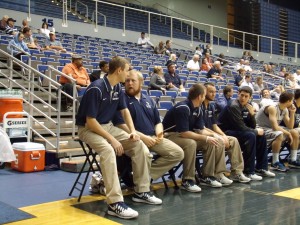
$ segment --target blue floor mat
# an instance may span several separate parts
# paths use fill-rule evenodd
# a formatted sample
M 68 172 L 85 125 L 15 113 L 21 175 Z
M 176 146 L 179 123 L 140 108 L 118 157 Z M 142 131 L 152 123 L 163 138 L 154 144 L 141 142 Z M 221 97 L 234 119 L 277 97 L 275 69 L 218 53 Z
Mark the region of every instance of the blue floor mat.
M 20 210 L 14 207 L 0 201 L 0 224 L 3 224 L 27 219 L 34 218 L 34 216 L 30 214 Z

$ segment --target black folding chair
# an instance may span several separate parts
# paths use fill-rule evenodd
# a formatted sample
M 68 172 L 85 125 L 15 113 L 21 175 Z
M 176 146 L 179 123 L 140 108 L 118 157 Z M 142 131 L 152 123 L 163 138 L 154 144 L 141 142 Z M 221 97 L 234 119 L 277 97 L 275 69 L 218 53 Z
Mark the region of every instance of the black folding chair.
M 77 139 L 81 146 L 83 151 L 86 158 L 80 171 L 75 181 L 69 194 L 70 197 L 75 189 L 79 191 L 80 193 L 77 201 L 80 202 L 88 178 L 91 171 L 94 173 L 97 171 L 94 168 L 94 163 L 96 166 L 98 171 L 101 171 L 99 164 L 96 159 L 97 153 L 93 151 L 91 147 L 87 144 L 85 142 L 85 146 L 84 143 L 79 139 Z M 88 170 L 85 176 L 84 178 L 83 176 L 83 183 L 81 179 L 80 179 L 83 174 L 83 173 L 85 169 L 87 163 L 88 165 Z

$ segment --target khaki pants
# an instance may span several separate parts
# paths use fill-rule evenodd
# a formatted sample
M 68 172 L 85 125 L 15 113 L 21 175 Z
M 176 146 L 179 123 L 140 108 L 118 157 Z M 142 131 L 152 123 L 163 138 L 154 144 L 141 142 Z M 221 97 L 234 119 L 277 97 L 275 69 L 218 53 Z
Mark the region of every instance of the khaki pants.
M 166 137 L 171 140 L 182 148 L 184 152 L 183 167 L 183 179 L 195 180 L 195 167 L 196 153 L 198 149 L 202 151 L 203 155 L 203 168 L 202 170 L 203 176 L 211 176 L 219 178 L 220 174 L 226 172 L 225 155 L 225 148 L 223 142 L 220 141 L 220 143 L 223 143 L 218 146 L 208 144 L 204 141 L 196 141 L 192 139 L 184 138 L 180 137 L 178 132 L 169 132 Z
M 165 138 L 163 138 L 159 143 L 149 148 L 151 152 L 152 151 L 156 153 L 160 156 L 157 160 L 153 161 L 151 166 L 150 173 L 151 178 L 154 180 L 158 179 L 160 177 L 181 161 L 184 157 L 184 153 L 183 151 L 178 145 L 171 141 Z M 155 138 L 155 136 L 152 137 Z
M 100 158 L 100 166 L 103 177 L 106 190 L 107 203 L 110 204 L 121 201 L 123 201 L 123 197 L 119 181 L 117 168 L 116 163 L 116 157 L 115 152 L 112 146 L 101 136 L 93 132 L 86 127 L 79 126 L 78 133 L 81 140 L 88 144 L 95 151 L 99 154 Z M 140 141 L 136 141 L 136 142 L 129 140 L 129 134 L 122 130 L 118 128 L 113 126 L 112 123 L 101 125 L 105 131 L 109 132 L 113 136 L 121 143 L 127 156 L 131 157 L 132 163 L 134 188 L 136 192 L 148 192 L 150 189 L 150 181 L 149 172 L 152 156 L 149 152 L 145 145 Z
M 230 147 L 231 148 L 225 150 L 228 154 L 231 164 L 231 170 L 232 174 L 240 174 L 243 172 L 244 168 L 244 163 L 242 154 L 240 146 L 238 141 L 237 138 L 236 138 L 232 136 L 227 136 L 229 141 Z

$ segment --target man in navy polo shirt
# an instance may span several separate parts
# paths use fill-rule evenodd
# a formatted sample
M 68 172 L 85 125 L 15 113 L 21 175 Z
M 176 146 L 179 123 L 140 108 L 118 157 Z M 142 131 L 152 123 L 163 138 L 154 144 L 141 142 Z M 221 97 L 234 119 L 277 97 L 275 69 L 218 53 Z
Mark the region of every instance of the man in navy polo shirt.
M 200 108 L 206 94 L 206 88 L 198 83 L 192 86 L 189 91 L 188 99 L 178 103 L 168 111 L 164 118 L 163 123 L 165 129 L 168 129 L 168 133 L 166 137 L 180 146 L 184 150 L 183 169 L 183 185 L 194 185 L 195 179 L 195 167 L 196 153 L 199 148 L 203 153 L 203 167 L 201 181 L 205 184 L 212 187 L 222 187 L 222 184 L 216 180 L 222 178 L 224 184 L 230 184 L 233 182 L 223 175 L 226 171 L 225 158 L 225 145 L 221 140 L 205 130 L 202 112 Z
M 152 162 L 150 173 L 151 178 L 155 180 L 159 178 L 182 160 L 184 156 L 183 150 L 177 145 L 171 141 L 163 137 L 163 128 L 155 102 L 148 96 L 141 93 L 143 83 L 144 79 L 142 74 L 136 70 L 132 70 L 126 79 L 125 84 L 125 100 L 133 120 L 134 125 L 140 138 L 148 148 L 159 155 L 158 159 Z M 119 114 L 113 122 L 126 131 L 129 132 L 128 128 Z M 198 186 L 187 191 L 195 192 L 202 191 Z
M 180 76 L 175 73 L 176 69 L 176 65 L 173 63 L 169 63 L 167 66 L 168 70 L 169 71 L 164 74 L 165 80 L 168 86 L 168 90 L 183 91 L 184 91 L 184 88 L 181 81 Z
M 231 174 L 234 180 L 239 182 L 244 183 L 250 182 L 250 178 L 246 177 L 243 173 L 244 168 L 244 164 L 241 149 L 237 138 L 230 136 L 226 136 L 226 134 L 218 127 L 216 119 L 216 111 L 214 102 L 216 94 L 216 89 L 214 83 L 208 83 L 205 83 L 206 91 L 207 89 L 205 99 L 201 105 L 201 109 L 203 113 L 205 126 L 208 131 L 213 133 L 219 136 L 223 141 L 225 145 L 225 149 L 229 156 L 231 164 Z M 222 183 L 222 180 L 219 181 Z
M 100 156 L 100 164 L 105 184 L 108 207 L 108 214 L 126 219 L 134 218 L 138 216 L 138 212 L 128 207 L 124 202 L 120 186 L 116 164 L 116 155 L 120 156 L 124 153 L 130 157 L 132 161 L 133 177 L 135 193 L 132 199 L 137 202 L 142 202 L 150 204 L 160 204 L 163 202 L 150 193 L 150 180 L 149 173 L 152 156 L 137 135 L 128 109 L 124 100 L 124 93 L 121 89 L 120 81 L 124 83 L 129 71 L 129 65 L 128 61 L 120 57 L 115 57 L 110 61 L 108 75 L 102 79 L 96 80 L 93 84 L 88 87 L 82 99 L 75 122 L 78 126 L 78 134 L 80 139 L 91 146 Z M 114 126 L 111 121 L 117 111 L 120 111 L 129 130 L 130 134 Z

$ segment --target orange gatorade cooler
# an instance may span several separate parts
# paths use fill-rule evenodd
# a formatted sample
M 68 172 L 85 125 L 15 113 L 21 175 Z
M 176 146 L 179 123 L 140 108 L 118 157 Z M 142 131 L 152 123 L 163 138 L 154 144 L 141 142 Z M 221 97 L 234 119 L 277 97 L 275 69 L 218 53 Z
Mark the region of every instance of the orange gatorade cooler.
M 30 142 L 20 142 L 18 143 L 14 143 L 12 146 L 16 157 L 16 161 L 13 161 L 11 164 L 12 168 L 19 171 L 24 172 L 29 172 L 40 171 L 44 170 L 45 164 L 45 148 L 43 144 Z
M 4 122 L 3 121 L 3 117 L 6 112 L 22 112 L 23 110 L 23 100 L 22 91 L 18 90 L 0 90 L 0 123 Z M 11 115 L 7 118 L 22 118 L 22 116 L 21 114 L 17 114 L 15 115 Z

